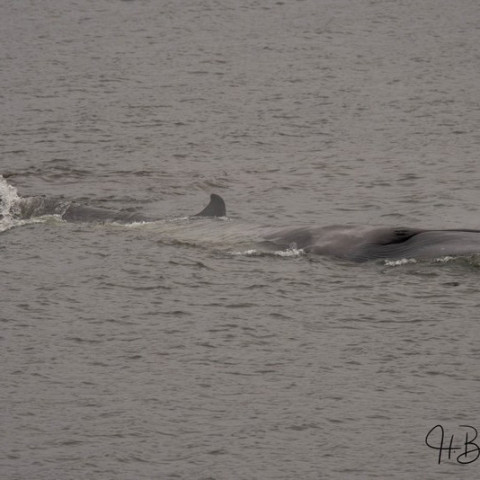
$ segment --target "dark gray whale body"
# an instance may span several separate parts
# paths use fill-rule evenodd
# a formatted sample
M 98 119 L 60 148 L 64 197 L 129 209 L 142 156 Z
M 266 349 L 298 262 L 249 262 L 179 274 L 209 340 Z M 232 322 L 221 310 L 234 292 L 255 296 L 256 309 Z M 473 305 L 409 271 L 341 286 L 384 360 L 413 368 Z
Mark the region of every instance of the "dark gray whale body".
M 279 248 L 298 248 L 308 253 L 332 256 L 358 262 L 380 259 L 404 259 L 408 258 L 423 259 L 431 259 L 449 256 L 460 256 L 480 254 L 480 230 L 462 229 L 443 230 L 396 227 L 344 226 L 327 226 L 325 227 L 305 227 L 289 228 L 276 231 L 266 231 L 264 238 L 267 243 Z M 198 215 L 207 214 L 211 216 L 226 216 L 225 202 L 217 195 L 213 194 L 209 205 Z
M 117 212 L 106 209 L 90 207 L 74 204 L 70 204 L 61 216 L 63 220 L 70 221 L 85 221 L 87 218 L 90 222 L 94 221 L 101 222 L 111 221 L 125 223 L 155 221 L 138 213 L 124 212 Z M 193 217 L 222 217 L 226 216 L 226 209 L 224 200 L 219 195 L 211 194 L 209 204 L 200 212 Z
M 194 216 L 199 217 L 197 216 L 204 217 L 226 217 L 226 208 L 224 200 L 220 196 L 215 194 L 211 194 L 209 204 L 200 212 Z
M 92 207 L 66 201 L 62 199 L 44 197 L 43 196 L 22 198 L 13 211 L 13 215 L 19 218 L 24 219 L 46 215 L 55 215 L 69 222 L 118 222 L 127 223 L 149 221 L 147 218 L 139 214 L 128 211 L 117 211 L 96 207 Z
M 480 230 L 426 230 L 409 228 L 370 227 L 354 226 L 331 226 L 327 227 L 286 229 L 266 235 L 266 240 L 272 242 L 276 245 L 285 248 L 293 245 L 309 253 L 332 256 L 358 262 L 380 259 L 388 259 L 393 260 L 413 258 L 418 259 L 431 259 L 449 256 L 462 256 L 480 253 Z
M 380 259 L 431 259 L 449 256 L 462 256 L 480 254 L 480 230 L 462 229 L 441 230 L 433 229 L 359 226 L 341 226 L 336 225 L 323 227 L 300 227 L 277 230 L 261 228 L 259 237 L 264 239 L 262 243 L 270 248 L 280 249 L 296 248 L 312 254 L 332 256 L 358 262 Z M 118 222 L 125 223 L 153 221 L 141 215 L 127 211 L 117 212 L 105 209 L 80 205 L 43 197 L 33 197 L 22 200 L 19 214 L 22 219 L 48 214 L 58 215 L 64 220 L 72 222 Z M 218 195 L 212 194 L 208 205 L 197 214 L 190 217 L 226 217 L 225 201 Z
M 91 221 L 104 222 L 111 221 L 125 223 L 155 221 L 137 213 L 125 212 L 117 212 L 106 209 L 90 207 L 74 204 L 70 204 L 61 216 L 63 220 L 70 221 Z M 200 212 L 193 217 L 222 217 L 226 216 L 226 209 L 224 200 L 219 195 L 211 194 L 209 204 Z
M 61 199 L 49 198 L 42 196 L 30 197 L 22 199 L 18 206 L 17 216 L 23 219 L 47 215 L 56 215 L 68 222 L 79 222 L 98 223 L 117 222 L 121 223 L 150 222 L 155 220 L 135 212 L 127 211 L 116 211 L 108 209 L 83 205 L 72 202 L 66 202 Z M 212 194 L 210 198 L 210 203 L 200 212 L 193 217 L 221 217 L 226 216 L 226 211 L 225 204 L 222 198 L 216 194 Z

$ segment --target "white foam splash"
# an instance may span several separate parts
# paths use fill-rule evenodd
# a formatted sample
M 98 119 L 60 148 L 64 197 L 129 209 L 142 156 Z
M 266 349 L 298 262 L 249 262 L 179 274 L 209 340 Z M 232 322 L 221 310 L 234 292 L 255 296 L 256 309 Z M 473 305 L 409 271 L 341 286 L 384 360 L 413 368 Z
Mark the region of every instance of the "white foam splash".
M 15 207 L 20 201 L 20 198 L 17 192 L 16 188 L 8 184 L 6 180 L 0 174 L 0 232 L 7 230 L 13 227 L 15 223 L 12 217 L 12 214 Z
M 247 256 L 253 256 L 257 255 L 258 251 L 254 249 L 250 249 L 245 251 L 240 251 L 232 252 L 232 255 Z
M 290 248 L 289 249 L 280 251 L 275 251 L 274 254 L 278 256 L 285 257 L 293 257 L 302 256 L 304 253 L 304 249 Z
M 385 260 L 385 265 L 388 266 L 399 266 L 412 263 L 417 263 L 417 260 L 413 258 L 402 258 L 404 259 L 394 260 Z
M 114 221 L 113 222 L 109 222 L 109 225 L 118 226 L 118 227 L 127 228 L 132 228 L 132 229 L 144 227 L 145 225 L 149 225 L 157 222 L 151 221 L 135 221 L 130 223 L 126 223 Z
M 242 251 L 237 251 L 231 252 L 232 255 L 241 256 L 259 256 L 270 255 L 284 257 L 296 257 L 301 256 L 305 253 L 303 249 L 289 248 L 288 249 L 271 252 L 259 251 L 255 249 L 250 249 Z
M 450 256 L 446 255 L 448 256 L 441 257 L 434 259 L 434 262 L 439 263 L 446 263 L 450 261 L 454 260 L 459 257 Z

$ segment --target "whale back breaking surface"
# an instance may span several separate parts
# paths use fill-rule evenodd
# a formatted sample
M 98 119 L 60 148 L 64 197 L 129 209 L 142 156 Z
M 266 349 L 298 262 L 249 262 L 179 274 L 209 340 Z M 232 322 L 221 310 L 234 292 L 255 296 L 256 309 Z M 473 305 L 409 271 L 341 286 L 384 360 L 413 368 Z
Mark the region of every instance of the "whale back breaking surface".
M 61 216 L 63 220 L 71 222 L 83 222 L 87 221 L 92 222 L 116 222 L 125 223 L 144 222 L 151 221 L 142 215 L 137 213 L 121 211 L 119 212 L 107 209 L 85 206 L 74 204 L 70 204 Z
M 382 256 L 381 249 L 388 251 L 391 246 L 403 244 L 415 235 L 423 231 L 419 229 L 358 226 L 335 226 L 317 227 L 312 228 L 306 227 L 281 230 L 267 235 L 266 239 L 278 246 L 285 247 L 294 246 L 307 252 L 322 255 L 328 255 L 360 261 L 372 255 Z
M 413 258 L 418 259 L 431 259 L 449 256 L 459 256 L 472 255 L 480 253 L 480 231 L 466 230 L 424 230 L 416 233 L 403 241 L 386 243 L 376 242 L 367 242 L 359 245 L 351 250 L 346 256 L 348 259 L 359 262 L 380 259 L 389 259 L 393 260 Z
M 381 259 L 401 259 L 406 258 L 427 259 L 451 256 L 473 255 L 480 252 L 480 230 L 430 230 L 410 228 L 369 227 L 363 226 L 329 226 L 329 227 L 285 229 L 266 235 L 266 239 L 279 247 L 286 248 L 293 246 L 303 249 L 307 253 L 332 256 L 358 262 Z
M 337 225 L 321 227 L 306 226 L 273 230 L 265 227 L 255 229 L 242 227 L 238 231 L 231 225 L 233 233 L 221 232 L 208 228 L 208 235 L 219 234 L 218 240 L 228 243 L 239 240 L 241 234 L 255 239 L 262 245 L 283 249 L 300 249 L 307 253 L 332 256 L 358 262 L 381 259 L 402 259 L 406 258 L 429 259 L 450 256 L 460 256 L 480 254 L 480 230 L 464 229 L 441 230 L 398 227 L 344 226 Z M 101 208 L 86 206 L 47 197 L 34 197 L 22 198 L 18 196 L 15 189 L 2 181 L 0 218 L 6 225 L 3 229 L 11 228 L 6 220 L 17 217 L 21 219 L 36 218 L 45 215 L 55 215 L 66 221 L 75 222 L 119 222 L 124 223 L 153 222 L 142 215 L 128 210 L 119 212 Z M 209 205 L 192 217 L 226 217 L 225 201 L 218 195 L 211 193 Z M 183 225 L 183 230 L 174 222 L 170 234 L 193 227 L 190 223 Z M 192 236 L 199 235 L 198 240 L 205 235 L 205 226 L 199 225 L 198 231 L 192 232 Z M 166 229 L 168 224 L 163 225 Z

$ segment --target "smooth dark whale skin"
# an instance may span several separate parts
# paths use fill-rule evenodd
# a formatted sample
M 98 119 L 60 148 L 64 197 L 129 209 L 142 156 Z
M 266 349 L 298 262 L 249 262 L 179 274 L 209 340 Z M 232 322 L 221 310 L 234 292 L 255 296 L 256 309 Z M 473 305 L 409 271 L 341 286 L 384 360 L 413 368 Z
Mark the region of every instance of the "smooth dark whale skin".
M 200 212 L 193 216 L 198 217 L 226 217 L 226 206 L 224 201 L 219 195 L 215 194 L 211 194 L 209 204 Z
M 109 221 L 126 223 L 155 221 L 138 213 L 122 212 L 116 212 L 111 210 L 85 206 L 74 204 L 70 204 L 61 216 L 63 220 L 74 222 L 77 221 L 91 221 L 104 222 Z M 211 194 L 209 204 L 200 212 L 192 216 L 197 217 L 222 217 L 226 216 L 226 208 L 224 200 L 220 196 L 215 194 Z
M 67 207 L 65 211 L 61 216 L 63 220 L 71 222 L 83 222 L 87 221 L 92 222 L 111 222 L 130 223 L 152 221 L 138 213 L 124 212 L 118 212 L 111 210 L 80 205 L 72 204 Z
M 43 196 L 35 196 L 21 199 L 16 205 L 12 212 L 15 217 L 25 219 L 47 215 L 55 215 L 68 222 L 108 223 L 109 222 L 127 223 L 144 222 L 151 222 L 156 220 L 135 212 L 127 211 L 119 211 L 79 204 L 74 202 L 68 202 L 61 198 L 51 198 Z M 201 211 L 192 217 L 222 217 L 226 216 L 226 209 L 224 200 L 219 196 L 215 194 L 211 194 L 209 204 Z
M 66 201 L 62 199 L 39 196 L 23 198 L 16 206 L 13 213 L 19 218 L 24 219 L 46 215 L 56 215 L 66 221 L 73 222 L 112 222 L 131 223 L 136 222 L 149 221 L 147 218 L 140 214 L 127 211 L 117 211 L 96 207 L 92 207 Z
M 480 254 L 480 230 L 466 229 L 454 229 L 448 230 L 395 227 L 347 226 L 334 225 L 322 227 L 297 227 L 278 230 L 266 229 L 259 230 L 262 243 L 277 248 L 285 249 L 295 247 L 311 254 L 332 256 L 358 262 L 380 259 L 402 259 L 406 258 L 431 259 L 449 256 L 462 256 Z M 81 205 L 44 197 L 30 197 L 21 201 L 18 214 L 22 218 L 44 215 L 58 215 L 64 220 L 72 222 L 117 222 L 126 223 L 154 221 L 142 215 L 126 211 L 118 212 L 106 209 Z M 212 194 L 208 205 L 193 217 L 226 217 L 226 208 L 224 200 L 218 195 Z
M 16 216 L 23 219 L 45 215 L 56 215 L 68 222 L 89 222 L 98 223 L 117 222 L 121 223 L 150 222 L 156 220 L 135 212 L 125 211 L 118 211 L 78 204 L 74 202 L 67 202 L 62 199 L 50 198 L 42 196 L 24 198 L 17 206 Z M 215 194 L 211 194 L 209 204 L 200 212 L 193 217 L 221 217 L 226 216 L 226 209 L 225 204 L 222 198 Z
M 109 221 L 126 223 L 155 221 L 137 213 L 124 212 L 116 212 L 111 210 L 85 206 L 74 204 L 70 204 L 61 216 L 63 220 L 74 222 L 79 222 L 87 220 L 90 221 L 104 222 Z M 200 212 L 192 216 L 197 217 L 222 217 L 226 216 L 226 208 L 224 200 L 220 196 L 215 194 L 211 194 L 209 204 Z
M 425 259 L 430 259 L 448 256 L 462 256 L 480 253 L 480 230 L 432 230 L 409 228 L 372 227 L 364 226 L 329 226 L 323 227 L 286 229 L 267 234 L 264 238 L 278 247 L 287 248 L 293 246 L 306 252 L 321 255 L 327 255 L 359 262 L 380 259 L 389 259 L 393 260 L 406 258 Z

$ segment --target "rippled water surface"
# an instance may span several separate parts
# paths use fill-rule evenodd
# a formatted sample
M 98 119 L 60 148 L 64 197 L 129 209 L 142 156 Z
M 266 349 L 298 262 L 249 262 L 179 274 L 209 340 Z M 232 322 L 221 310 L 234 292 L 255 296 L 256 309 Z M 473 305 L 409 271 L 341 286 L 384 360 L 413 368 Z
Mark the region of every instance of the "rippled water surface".
M 0 477 L 11 479 L 350 479 L 475 478 L 480 461 L 470 425 L 480 429 L 479 258 L 355 264 L 291 250 L 263 253 L 250 242 L 257 226 L 364 224 L 480 229 L 479 201 L 480 89 L 480 6 L 476 0 L 368 1 L 339 0 L 269 1 L 44 0 L 4 2 L 0 19 L 0 133 L 0 228 L 1 410 Z M 63 222 L 52 216 L 15 221 L 7 215 L 16 199 L 36 196 L 143 214 L 159 221 L 132 225 Z M 228 219 L 188 219 L 206 205 L 210 192 L 220 193 L 227 203 Z M 424 445 L 427 432 L 438 423 L 445 427 L 445 445 L 455 435 L 450 457 Z M 460 465 L 467 431 L 470 465 Z M 429 439 L 438 446 L 439 429 Z

